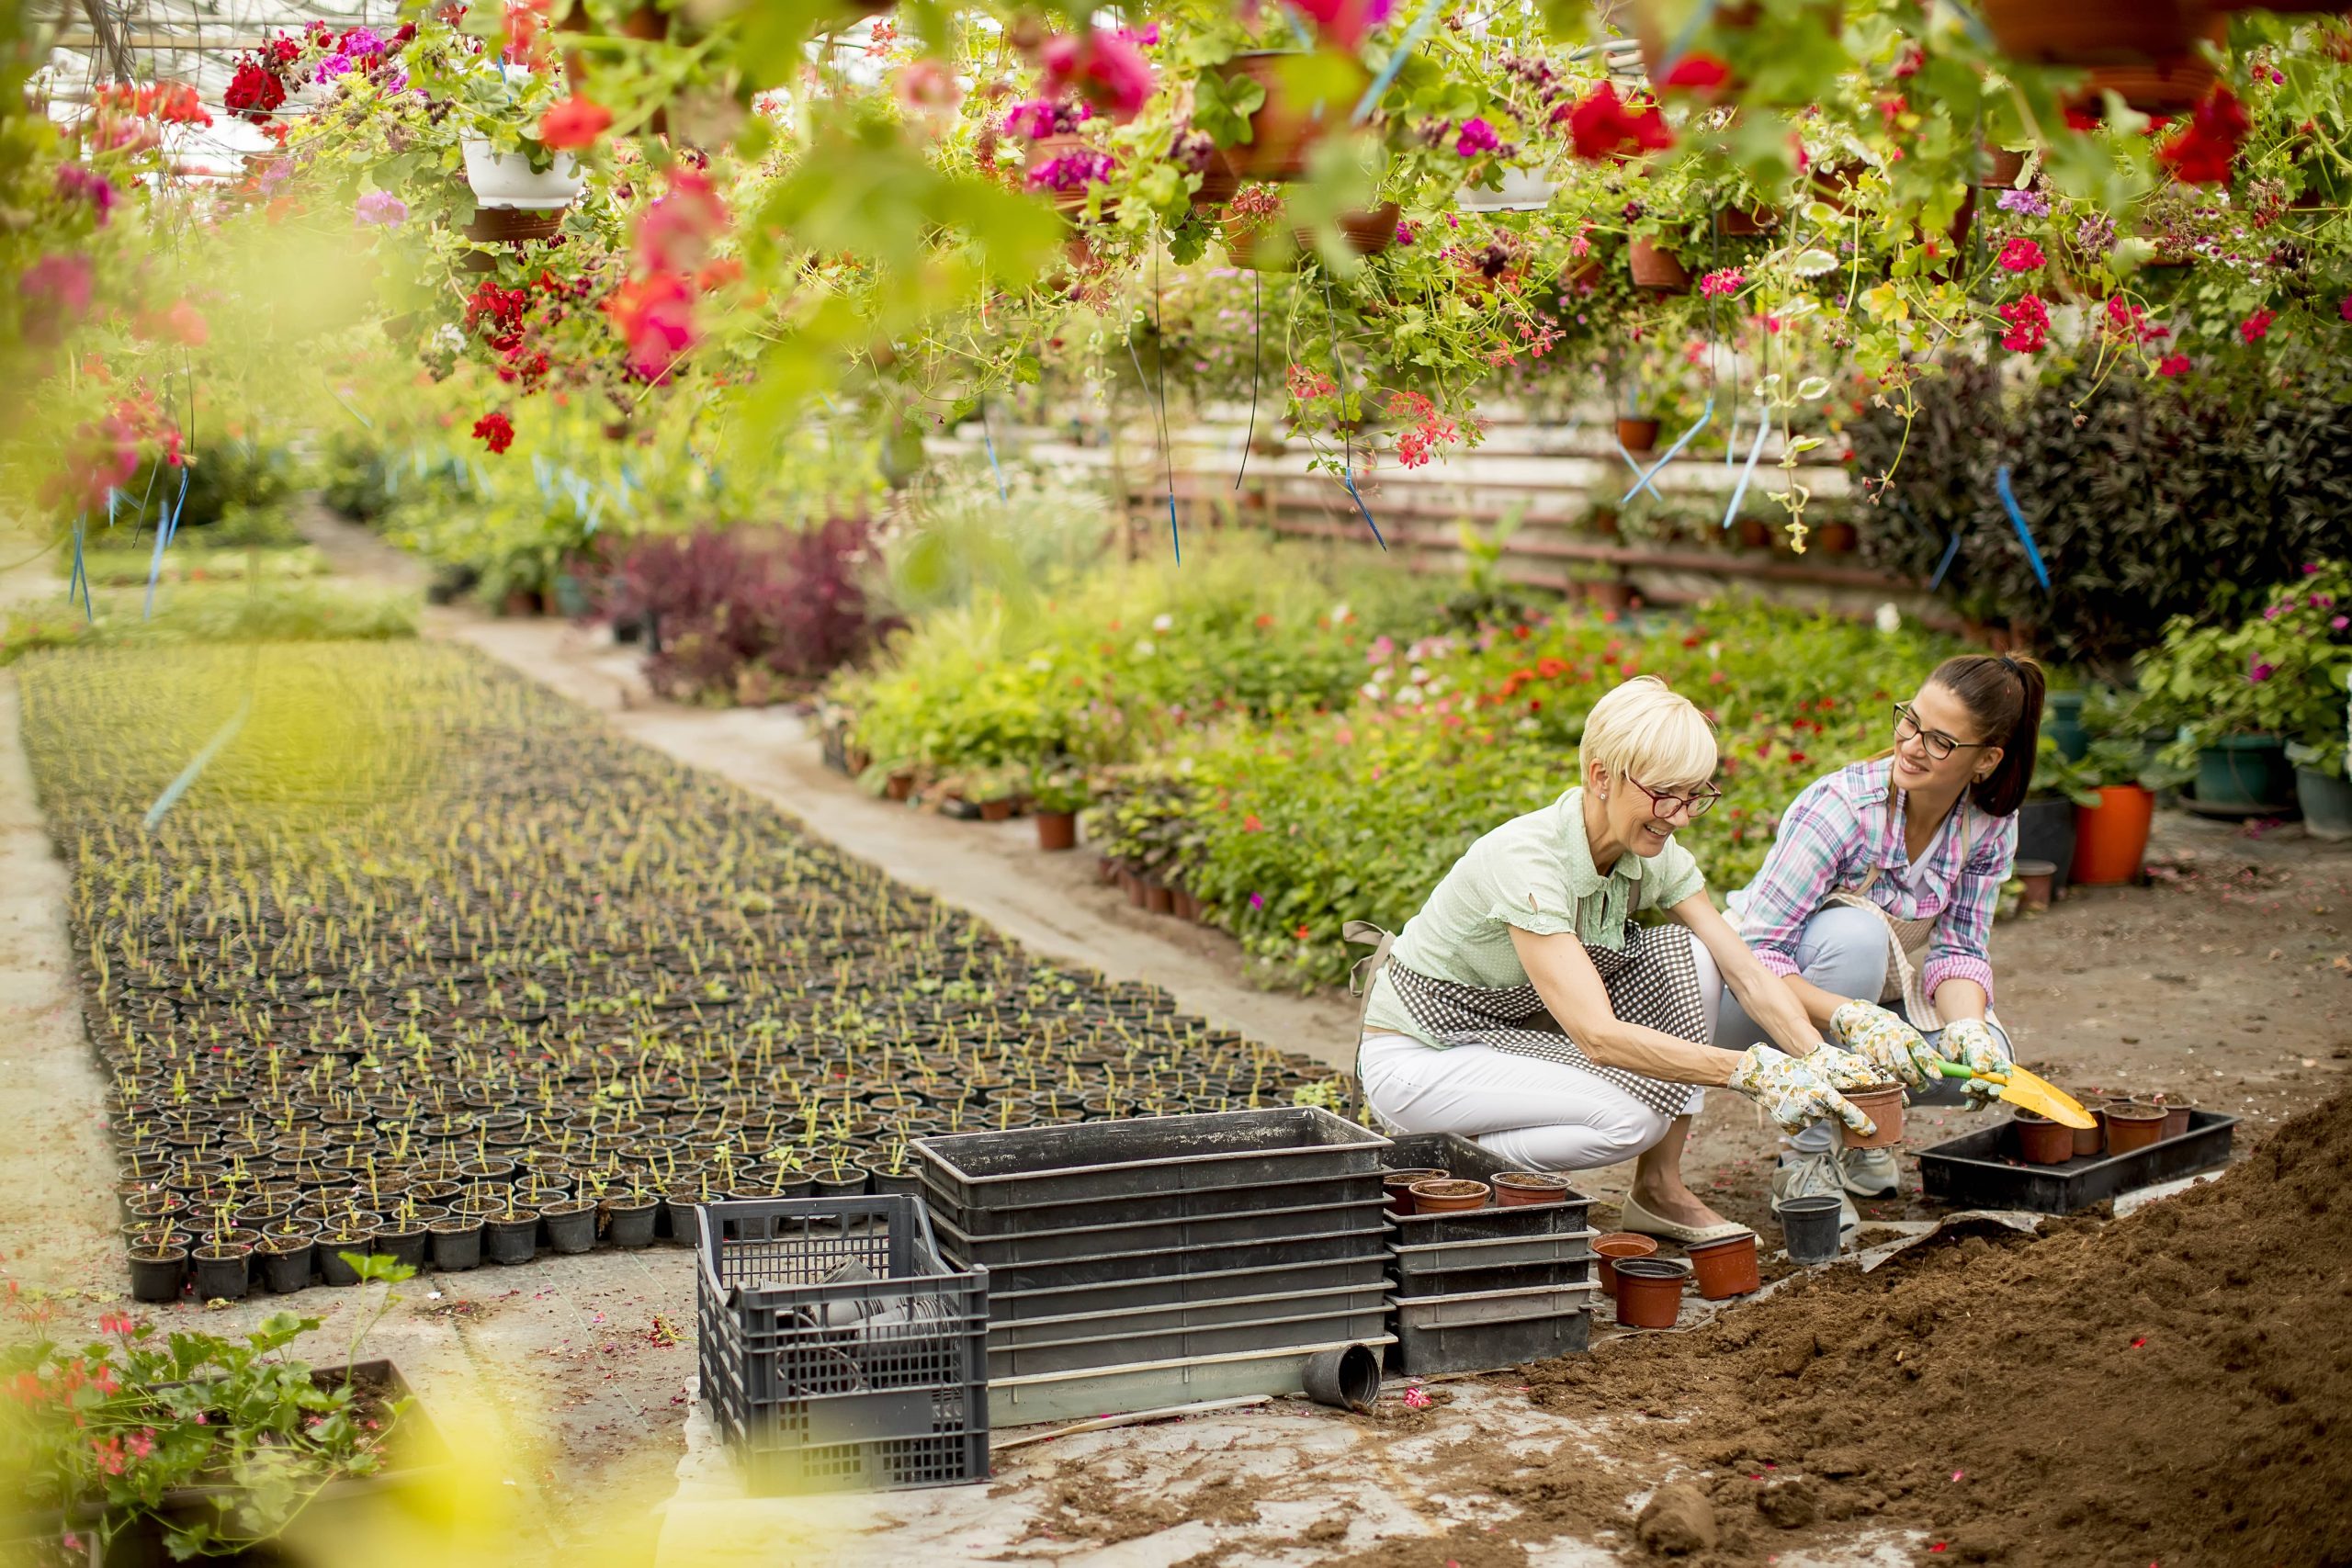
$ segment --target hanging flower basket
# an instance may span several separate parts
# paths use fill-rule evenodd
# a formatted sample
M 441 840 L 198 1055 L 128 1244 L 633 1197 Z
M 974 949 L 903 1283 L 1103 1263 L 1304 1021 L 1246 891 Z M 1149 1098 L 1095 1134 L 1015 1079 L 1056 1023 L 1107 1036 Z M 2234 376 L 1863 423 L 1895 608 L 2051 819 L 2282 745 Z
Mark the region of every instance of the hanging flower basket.
M 1637 288 L 1666 294 L 1688 294 L 1691 286 L 1690 274 L 1678 259 L 1656 242 L 1645 236 L 1635 236 L 1628 246 L 1627 256 L 1633 281 Z
M 2014 59 L 2035 63 L 2081 67 L 2126 66 L 2188 56 L 2197 39 L 2207 34 L 2206 6 L 2198 0 L 2075 0 L 2061 5 L 2046 0 L 1984 0 L 1978 13 L 2001 51 Z
M 1283 79 L 1283 62 L 1301 57 L 1296 51 L 1261 51 L 1236 54 L 1218 69 L 1226 77 L 1245 76 L 1260 85 L 1265 95 L 1263 105 L 1250 118 L 1251 140 L 1220 150 L 1228 171 L 1239 180 L 1292 181 L 1304 177 L 1307 151 L 1335 122 L 1330 114 L 1317 118 L 1315 107 L 1290 103 Z
M 576 197 L 585 184 L 578 159 L 570 152 L 559 152 L 548 169 L 535 172 L 522 152 L 498 153 L 485 138 L 466 137 L 461 142 L 467 178 L 479 208 L 559 213 Z
M 1287 260 L 1278 265 L 1270 257 L 1261 261 L 1260 248 L 1267 237 L 1266 226 L 1229 218 L 1224 234 L 1226 249 L 1236 265 L 1257 270 L 1286 270 L 1295 265 L 1299 257 L 1315 254 L 1314 231 L 1304 227 L 1292 230 L 1294 247 Z M 1380 254 L 1394 244 L 1402 208 L 1392 200 L 1374 208 L 1342 213 L 1336 223 L 1354 254 L 1368 258 Z
M 1777 231 L 1781 226 L 1781 217 L 1777 209 L 1760 203 L 1750 209 L 1726 208 L 1716 214 L 1716 232 L 1725 238 L 1748 238 L 1763 236 Z

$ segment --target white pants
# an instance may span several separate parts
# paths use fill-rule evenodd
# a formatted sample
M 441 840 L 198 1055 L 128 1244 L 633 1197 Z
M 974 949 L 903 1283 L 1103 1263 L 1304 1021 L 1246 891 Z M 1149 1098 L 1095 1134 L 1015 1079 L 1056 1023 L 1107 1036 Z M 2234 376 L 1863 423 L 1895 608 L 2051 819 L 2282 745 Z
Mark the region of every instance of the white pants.
M 1531 1170 L 1576 1170 L 1604 1167 L 1634 1157 L 1660 1142 L 1671 1120 L 1589 1071 L 1473 1043 L 1436 1050 L 1403 1034 L 1377 1032 L 1363 1038 L 1357 1068 L 1366 1101 L 1381 1121 L 1403 1133 L 1456 1133 Z M 1711 957 L 1693 939 L 1711 1034 L 1721 982 Z M 1694 1114 L 1702 1104 L 1703 1091 L 1693 1086 L 1682 1113 Z

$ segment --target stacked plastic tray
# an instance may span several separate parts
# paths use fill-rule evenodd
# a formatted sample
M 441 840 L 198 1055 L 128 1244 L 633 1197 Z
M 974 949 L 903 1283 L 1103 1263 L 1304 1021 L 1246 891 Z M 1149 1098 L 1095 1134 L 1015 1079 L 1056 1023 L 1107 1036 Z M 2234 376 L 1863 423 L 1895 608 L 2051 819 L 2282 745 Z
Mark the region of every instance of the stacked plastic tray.
M 697 1247 L 697 1342 L 702 1390 L 721 1435 L 740 1451 L 754 1494 L 919 1487 L 982 1480 L 989 1476 L 988 1413 L 983 1359 L 989 1313 L 989 1277 L 984 1269 L 951 1273 L 938 1252 L 921 1200 L 905 1196 L 718 1202 L 702 1207 Z
M 1317 1108 L 1297 1108 L 1102 1122 L 918 1140 L 923 1190 L 943 1247 L 953 1263 L 989 1270 L 992 1305 L 986 1355 L 992 1421 L 1001 1425 L 1085 1416 L 1242 1394 L 1296 1391 L 1304 1364 L 1316 1351 L 1353 1343 L 1385 1345 L 1386 1238 L 1380 1179 L 1387 1141 Z
M 1570 1190 L 1562 1201 L 1441 1214 L 1390 1215 L 1392 1368 L 1410 1377 L 1491 1370 L 1588 1348 L 1594 1281 L 1588 1198 Z M 1409 1134 L 1395 1139 L 1384 1158 L 1392 1169 L 1445 1168 L 1453 1178 L 1485 1181 L 1515 1167 L 1468 1140 L 1451 1134 Z

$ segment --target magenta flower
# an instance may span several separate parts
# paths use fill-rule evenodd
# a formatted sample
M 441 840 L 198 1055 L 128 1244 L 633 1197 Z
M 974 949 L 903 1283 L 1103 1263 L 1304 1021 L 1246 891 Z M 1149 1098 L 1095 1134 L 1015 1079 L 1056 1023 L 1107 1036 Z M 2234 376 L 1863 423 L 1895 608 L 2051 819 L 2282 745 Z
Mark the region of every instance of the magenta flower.
M 28 341 L 42 345 L 54 344 L 88 312 L 93 299 L 95 281 L 93 264 L 87 256 L 51 254 L 38 260 L 20 276 L 18 291 L 27 307 L 21 331 Z
M 2046 258 L 2035 241 L 2019 236 L 2007 241 L 1997 259 L 1997 264 L 2003 270 L 2014 273 L 2030 272 L 2043 265 Z
M 2191 360 L 2184 354 L 2176 353 L 2163 357 L 2156 366 L 2156 372 L 2159 376 L 2170 378 L 2179 377 L 2188 373 L 2191 367 Z
M 2339 314 L 2342 319 L 2352 321 L 2352 295 L 2348 295 L 2341 303 L 2339 309 Z
M 1467 158 L 1498 150 L 1502 143 L 1490 124 L 1482 118 L 1474 117 L 1463 122 L 1458 130 L 1455 146 L 1458 155 Z
M 1113 32 L 1092 28 L 1086 35 L 1062 34 L 1047 39 L 1039 51 L 1046 94 L 1056 98 L 1073 89 L 1123 120 L 1130 118 L 1148 102 L 1153 88 L 1153 72 L 1135 44 Z
M 1736 293 L 1746 282 L 1743 272 L 1736 268 L 1722 268 L 1703 276 L 1699 286 L 1701 294 L 1707 298 L 1722 298 Z
M 404 201 L 387 191 L 372 190 L 361 195 L 356 205 L 355 225 L 378 225 L 389 228 L 398 226 L 409 217 L 409 209 Z
M 1265 906 L 1265 899 L 1262 893 L 1254 892 L 1250 895 L 1248 902 L 1250 907 L 1253 911 L 1261 910 Z
M 345 54 L 334 54 L 322 59 L 315 70 L 313 79 L 317 84 L 324 85 L 350 73 L 353 68 L 353 61 Z
M 2332 629 L 2342 631 L 2352 626 L 2352 616 L 2339 615 L 2333 617 L 2329 623 Z
M 2270 678 L 2276 671 L 2276 666 L 2257 660 L 2251 661 L 2247 675 L 2248 683 L 2261 683 Z
M 87 200 L 93 206 L 97 227 L 105 227 L 108 223 L 111 210 L 120 195 L 106 175 L 79 164 L 66 164 L 57 168 L 56 191 L 61 198 Z
M 1046 160 L 1029 171 L 1025 178 L 1032 190 L 1063 192 L 1082 191 L 1088 185 L 1107 182 L 1115 165 L 1110 154 L 1096 150 L 1087 149 L 1062 154 Z

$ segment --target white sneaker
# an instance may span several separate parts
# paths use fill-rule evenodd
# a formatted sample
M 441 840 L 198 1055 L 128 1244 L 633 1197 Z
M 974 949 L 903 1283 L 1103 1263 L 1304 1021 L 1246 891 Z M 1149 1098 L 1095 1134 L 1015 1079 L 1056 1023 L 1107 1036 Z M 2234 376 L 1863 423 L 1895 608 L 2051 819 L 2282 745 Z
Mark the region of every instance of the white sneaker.
M 1891 1149 L 1849 1148 L 1839 1151 L 1840 1181 L 1846 1192 L 1863 1197 L 1892 1196 L 1899 1190 L 1899 1169 Z
M 1785 1153 L 1771 1178 L 1772 1202 L 1776 1213 L 1781 1202 L 1792 1198 L 1835 1194 L 1840 1200 L 1840 1229 L 1845 1232 L 1860 1227 L 1860 1215 L 1846 1191 L 1836 1151 L 1824 1151 L 1818 1154 Z

